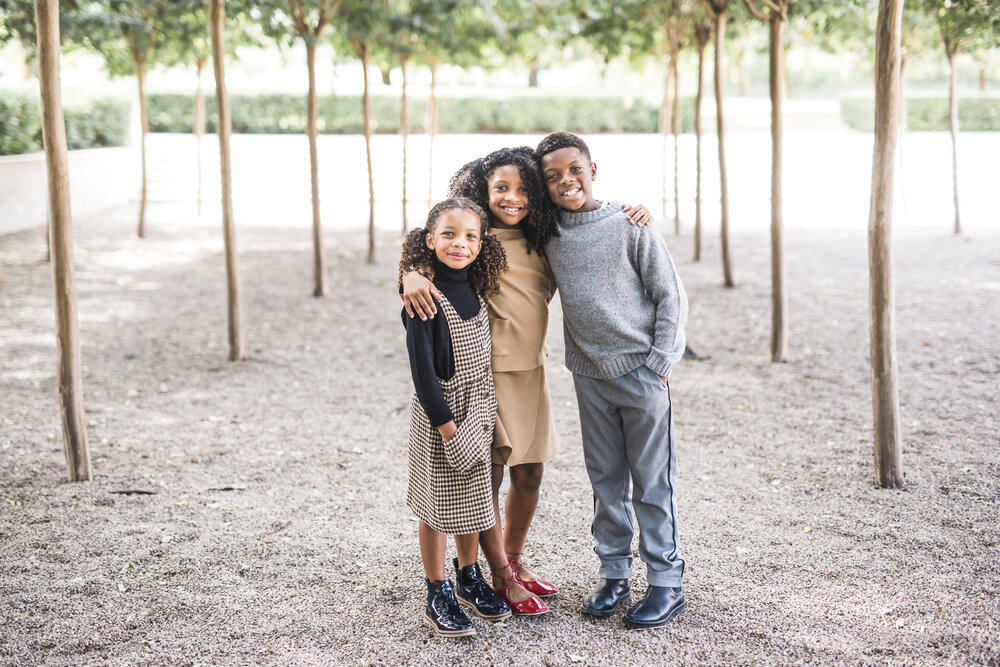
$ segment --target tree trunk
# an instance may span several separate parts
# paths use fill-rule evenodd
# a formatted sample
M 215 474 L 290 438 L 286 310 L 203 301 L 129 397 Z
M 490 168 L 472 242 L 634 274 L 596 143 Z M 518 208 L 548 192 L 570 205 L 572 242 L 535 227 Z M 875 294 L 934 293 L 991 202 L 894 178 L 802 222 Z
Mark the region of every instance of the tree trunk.
M 141 192 L 138 227 L 138 237 L 145 238 L 145 212 L 147 201 L 147 164 L 146 141 L 148 126 L 146 102 L 144 87 L 145 83 L 145 62 L 143 58 L 134 52 L 133 57 L 138 85 L 138 91 L 140 107 L 141 147 Z
M 699 42 L 698 49 L 698 80 L 694 112 L 694 126 L 696 137 L 696 180 L 694 250 L 693 261 L 701 261 L 702 219 L 702 142 L 701 109 L 703 97 L 704 79 L 704 60 L 706 45 Z
M 539 84 L 539 79 L 540 67 L 538 57 L 532 59 L 530 66 L 528 86 L 532 88 L 537 88 Z
M 224 60 L 225 56 L 225 0 L 210 0 L 210 16 L 212 51 L 216 87 L 217 133 L 219 139 L 224 245 L 226 259 L 229 361 L 243 360 L 243 353 L 240 326 L 241 315 L 240 294 L 236 256 L 235 229 L 232 202 L 230 140 L 231 130 L 231 115 L 228 94 L 225 82 Z
M 197 77 L 197 86 L 196 90 L 193 129 L 196 140 L 196 157 L 197 163 L 196 167 L 197 181 L 197 217 L 202 217 L 203 191 L 202 139 L 206 129 L 206 118 L 205 101 L 202 83 L 202 75 L 207 59 L 199 57 L 196 61 Z
M 749 80 L 744 63 L 744 59 L 746 51 L 745 45 L 734 52 L 734 58 L 737 74 L 738 93 L 740 97 L 746 97 L 748 93 Z
M 980 66 L 978 73 L 978 90 L 981 92 L 985 91 L 986 83 L 986 66 Z
M 962 233 L 961 229 L 959 199 L 957 155 L 957 137 L 959 129 L 957 82 L 957 57 L 959 49 L 956 47 L 948 49 L 947 55 L 949 64 L 949 131 L 951 139 L 954 204 L 955 212 L 953 233 L 958 236 Z
M 772 12 L 769 19 L 769 67 L 769 82 L 771 102 L 772 165 L 771 190 L 771 276 L 772 280 L 770 354 L 772 362 L 787 362 L 787 344 L 788 326 L 786 317 L 787 307 L 787 296 L 784 289 L 785 277 L 783 234 L 782 163 L 782 102 L 784 95 L 784 76 L 783 22 L 779 14 Z
M 405 236 L 408 228 L 407 211 L 407 149 L 409 130 L 409 119 L 407 93 L 407 60 L 401 57 L 400 62 L 402 77 L 402 84 L 400 130 L 402 137 L 402 235 Z
M 911 55 L 901 51 L 900 64 L 898 103 L 898 117 L 897 122 L 898 126 L 897 159 L 896 178 L 900 188 L 900 198 L 903 208 L 903 216 L 907 218 L 907 206 L 906 189 L 904 173 L 904 144 L 908 127 L 908 105 L 906 87 L 906 68 Z
M 670 97 L 671 93 L 671 69 L 668 61 L 665 65 L 664 92 L 660 110 L 659 129 L 662 136 L 662 216 L 667 217 L 668 195 L 668 137 L 672 124 L 670 115 L 672 109 Z
M 433 203 L 433 160 L 435 136 L 437 132 L 437 109 L 436 86 L 436 77 L 437 63 L 435 59 L 431 58 L 429 64 L 431 76 L 430 96 L 427 113 L 428 113 L 427 130 L 429 137 L 428 174 L 428 206 L 430 207 Z
M 382 84 L 387 86 L 391 84 L 391 70 L 387 67 L 383 66 L 379 66 L 381 76 Z
M 876 33 L 875 135 L 869 232 L 870 347 L 875 446 L 874 455 L 876 484 L 881 487 L 900 488 L 904 483 L 901 452 L 901 428 L 898 401 L 896 350 L 894 323 L 891 234 L 895 159 L 897 135 L 901 20 L 904 0 L 880 0 Z
M 320 212 L 320 195 L 318 169 L 317 125 L 318 115 L 315 70 L 316 42 L 307 42 L 306 46 L 307 54 L 308 85 L 307 104 L 307 132 L 309 145 L 312 205 L 312 229 L 314 257 L 314 287 L 312 295 L 316 297 L 325 296 L 327 288 L 325 264 L 325 253 Z
M 363 97 L 364 133 L 368 174 L 369 196 L 368 252 L 366 261 L 370 264 L 375 263 L 375 199 L 371 144 L 371 108 L 368 72 L 369 48 L 368 44 L 363 44 L 361 49 L 364 83 Z
M 679 80 L 677 64 L 679 56 L 678 52 L 671 55 L 670 64 L 671 76 L 673 84 L 673 99 L 671 119 L 671 132 L 673 136 L 673 154 L 674 160 L 673 169 L 674 191 L 674 227 L 675 235 L 679 236 L 681 232 L 679 186 L 679 137 L 681 130 L 681 107 L 679 93 Z
M 724 286 L 729 287 L 735 287 L 731 262 L 729 238 L 728 199 L 728 193 L 724 141 L 724 117 L 723 106 L 725 74 L 725 31 L 728 14 L 721 12 L 715 15 L 715 50 L 714 79 L 715 95 L 717 110 L 717 131 L 721 204 L 721 219 L 720 232 L 722 263 L 724 278 Z
M 55 313 L 58 366 L 57 375 L 63 441 L 69 481 L 86 481 L 92 478 L 83 401 L 79 332 L 75 282 L 72 221 L 70 206 L 69 175 L 66 134 L 61 101 L 59 11 L 57 0 L 35 0 L 35 17 L 37 30 L 43 140 L 47 174 Z

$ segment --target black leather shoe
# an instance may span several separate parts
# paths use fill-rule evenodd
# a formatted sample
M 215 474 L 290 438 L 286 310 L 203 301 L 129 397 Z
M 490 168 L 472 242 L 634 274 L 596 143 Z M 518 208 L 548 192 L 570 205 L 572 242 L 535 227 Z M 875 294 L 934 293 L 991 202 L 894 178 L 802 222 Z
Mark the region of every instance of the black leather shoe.
M 455 597 L 451 581 L 447 580 L 432 582 L 425 579 L 427 583 L 427 605 L 424 619 L 426 624 L 430 625 L 439 636 L 456 637 L 462 637 L 475 635 L 476 631 L 471 621 L 462 611 Z
M 499 621 L 513 616 L 511 610 L 505 601 L 487 584 L 483 578 L 478 562 L 459 568 L 457 557 L 453 562 L 456 572 L 456 597 L 459 604 L 468 607 L 478 616 L 489 621 Z
M 580 610 L 586 614 L 598 617 L 605 617 L 611 615 L 623 604 L 627 603 L 630 598 L 630 579 L 602 579 L 597 587 L 587 596 Z
M 624 621 L 626 625 L 635 628 L 646 628 L 663 626 L 674 617 L 685 612 L 686 608 L 684 593 L 682 587 L 671 587 L 649 586 L 645 596 L 625 614 Z

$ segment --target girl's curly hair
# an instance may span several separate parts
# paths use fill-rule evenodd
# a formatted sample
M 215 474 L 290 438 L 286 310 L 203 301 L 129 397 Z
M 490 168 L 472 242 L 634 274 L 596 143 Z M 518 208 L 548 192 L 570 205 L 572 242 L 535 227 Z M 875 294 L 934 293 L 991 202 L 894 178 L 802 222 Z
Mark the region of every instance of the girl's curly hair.
M 450 182 L 450 195 L 456 197 L 468 197 L 489 212 L 488 181 L 497 168 L 510 165 L 516 166 L 528 193 L 528 214 L 520 225 L 526 235 L 528 253 L 533 250 L 543 256 L 546 243 L 554 236 L 558 236 L 557 210 L 550 200 L 542 178 L 541 171 L 532 148 L 522 145 L 521 147 L 499 149 L 482 158 L 467 163 L 454 174 Z
M 488 233 L 488 218 L 484 210 L 472 200 L 464 197 L 452 197 L 437 204 L 430 210 L 425 228 L 410 231 L 404 239 L 399 266 L 399 288 L 402 293 L 402 278 L 407 272 L 416 270 L 430 279 L 434 276 L 435 252 L 427 247 L 426 236 L 432 233 L 440 218 L 447 211 L 457 209 L 468 210 L 476 215 L 480 222 L 481 244 L 479 255 L 468 267 L 468 278 L 477 294 L 486 301 L 499 291 L 499 276 L 509 269 L 506 254 L 499 239 L 495 236 Z

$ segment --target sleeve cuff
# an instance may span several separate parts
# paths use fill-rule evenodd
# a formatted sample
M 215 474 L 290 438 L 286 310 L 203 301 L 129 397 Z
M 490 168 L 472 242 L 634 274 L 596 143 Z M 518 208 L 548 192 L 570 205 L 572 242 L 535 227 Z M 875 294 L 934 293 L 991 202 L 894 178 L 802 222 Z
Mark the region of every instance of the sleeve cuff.
M 675 363 L 668 354 L 654 347 L 650 352 L 643 364 L 662 377 L 669 377 Z
M 437 428 L 449 422 L 454 420 L 454 416 L 448 407 L 446 405 L 438 409 L 429 412 L 428 418 L 433 427 Z

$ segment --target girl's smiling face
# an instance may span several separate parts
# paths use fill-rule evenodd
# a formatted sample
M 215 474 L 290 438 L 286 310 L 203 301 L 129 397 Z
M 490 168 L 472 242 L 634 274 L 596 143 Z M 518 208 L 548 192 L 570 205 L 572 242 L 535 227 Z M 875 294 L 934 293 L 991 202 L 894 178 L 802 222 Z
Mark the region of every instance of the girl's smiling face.
M 434 251 L 437 259 L 450 268 L 457 269 L 465 268 L 475 260 L 481 249 L 482 237 L 480 217 L 471 210 L 455 208 L 447 210 L 440 215 L 431 232 L 426 235 L 426 241 L 428 248 Z
M 487 183 L 489 202 L 489 209 L 494 223 L 501 227 L 517 227 L 529 213 L 529 195 L 527 185 L 523 183 L 520 171 L 515 164 L 498 166 L 489 177 Z

